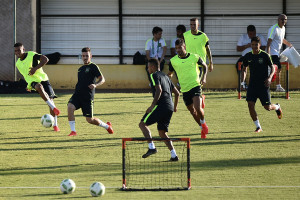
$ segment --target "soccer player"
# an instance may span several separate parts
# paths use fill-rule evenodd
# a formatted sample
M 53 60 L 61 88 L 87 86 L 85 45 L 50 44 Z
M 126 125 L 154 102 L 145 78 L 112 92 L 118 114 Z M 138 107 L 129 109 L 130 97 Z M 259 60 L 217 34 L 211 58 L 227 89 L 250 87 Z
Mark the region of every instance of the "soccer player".
M 208 127 L 205 121 L 204 116 L 204 111 L 201 106 L 202 102 L 201 89 L 202 85 L 206 83 L 207 66 L 200 57 L 199 55 L 187 52 L 185 44 L 183 39 L 178 39 L 175 44 L 175 48 L 178 55 L 171 58 L 169 66 L 169 71 L 168 75 L 171 77 L 174 71 L 176 71 L 181 88 L 181 92 L 183 92 L 183 99 L 187 108 L 190 112 L 196 122 L 200 126 L 201 130 L 201 138 L 205 139 L 208 132 Z M 203 75 L 200 80 L 199 73 L 200 75 L 200 65 L 203 69 Z
M 26 89 L 30 92 L 33 90 L 37 91 L 43 100 L 47 103 L 50 108 L 50 113 L 55 119 L 53 127 L 56 132 L 60 131 L 57 121 L 57 116 L 61 113 L 56 107 L 53 100 L 55 98 L 57 98 L 52 87 L 50 83 L 47 75 L 42 68 L 49 60 L 46 56 L 37 53 L 32 51 L 25 52 L 25 49 L 22 43 L 14 43 L 14 52 L 18 59 L 16 65 L 19 71 L 23 76 L 28 85 Z
M 253 121 L 256 126 L 255 132 L 261 132 L 262 130 L 261 126 L 258 119 L 257 114 L 255 110 L 255 104 L 258 97 L 265 109 L 269 111 L 271 110 L 275 110 L 278 117 L 280 120 L 282 117 L 282 111 L 279 104 L 271 104 L 270 92 L 270 88 L 271 80 L 275 72 L 275 68 L 272 62 L 270 55 L 264 51 L 260 49 L 261 44 L 260 42 L 260 38 L 256 36 L 251 39 L 251 43 L 252 51 L 248 53 L 244 56 L 243 65 L 244 65 L 243 69 L 244 71 L 246 67 L 250 67 L 250 74 L 249 87 L 248 87 L 246 100 L 248 103 L 249 112 L 251 117 Z M 271 70 L 269 74 L 269 67 Z
M 139 126 L 144 135 L 148 139 L 149 150 L 141 157 L 146 158 L 153 154 L 158 153 L 153 142 L 150 130 L 148 127 L 149 126 L 157 122 L 157 127 L 160 137 L 166 139 L 169 138 L 167 134 L 169 125 L 173 112 L 176 112 L 179 98 L 179 92 L 173 84 L 167 75 L 160 71 L 159 66 L 159 61 L 154 58 L 148 60 L 148 70 L 150 74 L 151 83 L 155 89 L 153 93 L 154 98 L 151 105 L 147 110 L 140 123 L 139 122 Z M 165 140 L 165 143 L 171 153 L 171 157 L 170 161 L 178 161 L 178 157 L 171 141 Z M 172 91 L 175 95 L 175 99 L 173 104 L 172 95 Z
M 93 109 L 95 88 L 101 85 L 106 81 L 98 66 L 91 62 L 92 55 L 90 47 L 86 47 L 82 49 L 82 58 L 84 65 L 78 69 L 78 81 L 76 85 L 75 91 L 68 103 L 68 117 L 69 123 L 71 130 L 70 136 L 76 136 L 77 134 L 75 128 L 75 118 L 74 114 L 75 110 L 81 108 L 83 115 L 88 123 L 96 125 L 104 128 L 109 132 L 107 133 L 113 134 L 112 126 L 110 122 L 105 123 L 97 118 L 93 117 Z
M 280 50 L 283 44 L 288 45 L 286 46 L 292 47 L 292 44 L 285 39 L 284 40 L 285 34 L 285 26 L 287 22 L 287 16 L 281 13 L 278 17 L 278 23 L 269 28 L 268 34 L 268 38 L 266 50 L 271 56 L 273 63 L 277 65 L 278 67 L 276 78 L 276 91 L 281 92 L 285 92 L 285 89 L 281 87 L 280 81 L 281 65 L 279 57 L 280 55 Z

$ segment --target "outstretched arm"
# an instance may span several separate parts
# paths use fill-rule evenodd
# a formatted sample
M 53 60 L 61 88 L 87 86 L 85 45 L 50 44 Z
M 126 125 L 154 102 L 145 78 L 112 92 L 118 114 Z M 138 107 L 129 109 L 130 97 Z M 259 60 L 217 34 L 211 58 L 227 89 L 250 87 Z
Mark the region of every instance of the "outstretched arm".
M 213 70 L 213 64 L 211 51 L 209 45 L 206 46 L 206 51 L 209 61 L 209 67 L 208 68 L 209 72 L 212 72 Z

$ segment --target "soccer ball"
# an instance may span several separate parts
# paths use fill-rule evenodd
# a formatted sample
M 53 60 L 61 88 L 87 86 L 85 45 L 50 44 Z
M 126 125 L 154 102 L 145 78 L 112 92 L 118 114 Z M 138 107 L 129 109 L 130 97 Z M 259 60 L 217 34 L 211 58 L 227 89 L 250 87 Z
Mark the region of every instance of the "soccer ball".
M 64 179 L 61 183 L 60 185 L 60 189 L 62 193 L 66 194 L 73 193 L 75 190 L 76 186 L 74 181 L 70 179 Z
M 105 186 L 100 182 L 94 182 L 90 187 L 90 191 L 91 195 L 95 197 L 97 196 L 101 196 L 105 194 Z
M 54 123 L 54 119 L 52 115 L 48 114 L 44 114 L 46 115 L 43 115 L 41 119 L 41 123 L 44 127 L 48 128 L 52 127 Z

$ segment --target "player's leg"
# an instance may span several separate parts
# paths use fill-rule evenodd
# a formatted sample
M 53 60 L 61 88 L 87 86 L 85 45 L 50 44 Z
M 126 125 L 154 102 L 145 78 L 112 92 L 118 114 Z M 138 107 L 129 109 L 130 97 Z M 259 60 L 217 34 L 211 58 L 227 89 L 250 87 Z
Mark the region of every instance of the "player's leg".
M 278 56 L 274 55 L 272 55 L 271 58 L 272 58 L 272 62 L 277 65 L 278 69 L 277 68 L 276 81 L 276 91 L 279 92 L 285 92 L 285 91 L 284 87 L 283 89 L 280 83 L 281 66 L 281 64 Z
M 263 105 L 265 109 L 269 111 L 271 110 L 275 110 L 278 118 L 281 119 L 282 117 L 282 111 L 280 106 L 281 105 L 277 103 L 275 104 L 271 104 L 271 100 L 270 89 L 268 88 L 266 89 L 261 91 L 260 98 L 259 96 L 262 105 Z
M 142 158 L 146 158 L 153 154 L 157 153 L 157 150 L 153 141 L 152 142 L 152 137 L 151 132 L 148 126 L 149 126 L 157 122 L 157 121 L 159 114 L 157 107 L 157 106 L 149 113 L 145 113 L 141 120 L 139 124 L 139 128 L 140 128 L 145 138 L 148 139 L 148 150 L 142 157 Z
M 41 97 L 48 105 L 51 109 L 52 110 L 54 111 L 55 115 L 59 115 L 60 113 L 60 112 L 56 107 L 53 101 L 50 100 L 49 96 L 46 92 L 42 84 L 40 83 L 32 82 L 31 86 L 35 88 L 35 89 L 39 94 Z
M 208 127 L 205 120 L 204 115 L 204 111 L 201 106 L 201 96 L 194 96 L 193 99 L 193 104 L 196 111 L 197 116 L 200 116 L 196 118 L 199 118 L 199 122 L 201 126 L 201 138 L 204 139 L 206 138 L 206 134 L 208 134 Z
M 256 88 L 249 87 L 247 91 L 246 102 L 247 100 L 248 104 L 249 113 L 256 127 L 255 133 L 256 132 L 261 132 L 262 130 L 255 108 L 256 101 L 258 96 L 257 93 L 258 89 Z
M 88 101 L 82 100 L 81 101 L 83 115 L 86 117 L 86 121 L 91 124 L 99 126 L 105 128 L 108 132 L 109 134 L 113 134 L 113 131 L 112 126 L 110 122 L 105 123 L 99 119 L 94 117 L 93 116 L 93 106 L 94 102 L 92 99 L 92 101 L 86 100 Z
M 72 132 L 68 135 L 71 136 L 75 136 L 77 135 L 75 127 L 75 117 L 74 113 L 76 109 L 76 108 L 74 104 L 74 97 L 73 99 L 74 94 L 69 101 L 68 106 L 68 119 L 71 131 Z

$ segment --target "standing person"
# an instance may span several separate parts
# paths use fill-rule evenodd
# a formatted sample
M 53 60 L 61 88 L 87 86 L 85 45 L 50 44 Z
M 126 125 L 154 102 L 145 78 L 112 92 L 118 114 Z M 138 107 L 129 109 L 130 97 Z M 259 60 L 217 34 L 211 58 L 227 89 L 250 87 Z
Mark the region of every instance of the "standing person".
M 261 42 L 261 49 L 264 50 L 265 50 L 267 43 L 267 42 L 263 36 L 264 35 L 258 34 L 256 32 L 256 27 L 253 25 L 249 25 L 247 28 L 247 33 L 240 36 L 239 40 L 238 41 L 236 49 L 238 52 L 242 52 L 242 55 L 238 60 L 236 64 L 236 68 L 238 71 L 238 63 L 243 61 L 243 57 L 244 57 L 246 53 L 250 52 L 252 50 L 251 45 L 251 39 L 256 36 L 257 36 L 260 38 Z M 247 67 L 243 74 L 242 72 L 241 81 L 241 85 L 243 90 L 247 90 L 248 87 L 245 81 L 247 72 Z
M 167 134 L 169 125 L 173 112 L 176 112 L 179 98 L 179 92 L 170 80 L 169 77 L 159 70 L 159 61 L 153 58 L 148 60 L 148 70 L 150 74 L 151 80 L 151 84 L 154 86 L 155 90 L 153 93 L 154 98 L 151 105 L 147 110 L 140 123 L 139 122 L 139 126 L 144 135 L 148 139 L 149 150 L 141 157 L 146 158 L 153 154 L 158 153 L 153 142 L 150 130 L 148 127 L 149 126 L 157 122 L 157 127 L 160 137 L 165 139 L 169 138 Z M 178 161 L 178 157 L 171 141 L 169 140 L 165 140 L 166 145 L 170 151 L 171 157 L 170 161 Z M 172 91 L 175 95 L 175 100 L 174 105 L 172 98 Z
M 207 56 L 209 60 L 209 64 L 208 68 L 209 72 L 213 72 L 213 64 L 211 51 L 209 45 L 209 39 L 205 33 L 198 30 L 199 26 L 199 22 L 197 18 L 193 18 L 191 19 L 190 20 L 190 26 L 191 30 L 185 32 L 184 35 L 184 40 L 186 47 L 186 51 L 189 53 L 198 54 L 202 60 L 206 63 L 206 58 Z
M 184 38 L 183 35 L 186 31 L 186 27 L 183 25 L 178 25 L 176 28 L 177 38 L 173 38 L 171 42 L 170 49 L 171 53 L 171 57 L 174 57 L 177 53 L 175 49 L 175 44 L 176 40 L 181 38 L 182 39 Z M 178 78 L 176 72 L 175 71 L 175 75 L 178 80 Z M 181 84 L 177 83 L 178 86 L 181 86 L 179 85 Z
M 261 45 L 260 42 L 260 38 L 256 36 L 251 39 L 251 43 L 252 51 L 247 53 L 244 57 L 243 63 L 244 67 L 243 69 L 249 66 L 250 68 L 250 76 L 249 87 L 248 87 L 246 100 L 248 103 L 249 112 L 251 117 L 253 121 L 256 126 L 255 132 L 261 132 L 262 129 L 255 110 L 255 105 L 257 98 L 259 98 L 263 107 L 268 111 L 275 110 L 278 117 L 280 120 L 282 117 L 282 111 L 279 104 L 271 104 L 270 89 L 271 79 L 275 72 L 275 68 L 269 55 L 269 54 L 259 49 Z M 269 68 L 271 68 L 270 74 L 269 72 Z
M 75 91 L 68 103 L 68 117 L 69 123 L 71 130 L 70 136 L 76 136 L 77 134 L 75 128 L 75 118 L 74 114 L 75 110 L 81 108 L 83 115 L 88 123 L 96 125 L 104 128 L 109 132 L 107 133 L 113 134 L 112 126 L 110 122 L 105 123 L 99 119 L 93 116 L 93 109 L 95 89 L 98 86 L 102 85 L 106 81 L 98 66 L 91 62 L 92 55 L 90 47 L 86 47 L 82 49 L 82 58 L 84 65 L 78 69 L 78 81 L 76 85 Z
M 183 98 L 184 102 L 194 119 L 201 129 L 201 138 L 205 139 L 208 132 L 208 127 L 206 124 L 204 117 L 204 111 L 201 106 L 202 102 L 201 101 L 201 94 L 202 90 L 201 89 L 202 85 L 206 83 L 207 66 L 200 57 L 199 55 L 187 52 L 185 44 L 183 39 L 177 39 L 175 47 L 178 55 L 173 57 L 170 61 L 170 70 L 168 74 L 170 78 L 175 70 L 177 74 L 181 88 L 181 92 L 183 92 Z M 203 67 L 203 74 L 200 80 L 200 71 L 199 66 Z
M 160 64 L 160 71 L 163 71 L 165 60 L 164 58 L 166 54 L 167 50 L 166 42 L 165 41 L 163 37 L 162 39 L 162 32 L 163 32 L 162 28 L 158 27 L 154 27 L 152 31 L 153 37 L 147 40 L 146 43 L 145 47 L 146 55 L 146 59 L 147 61 L 150 60 L 151 58 L 155 58 L 159 60 Z M 146 70 L 149 81 L 151 83 L 150 75 L 148 71 L 148 68 L 147 63 L 146 61 Z M 153 93 L 154 89 L 152 86 L 152 91 Z
M 278 67 L 276 78 L 276 91 L 281 92 L 285 92 L 285 89 L 281 87 L 280 81 L 281 65 L 279 57 L 280 55 L 280 50 L 283 44 L 287 45 L 288 47 L 292 47 L 292 44 L 285 39 L 284 40 L 285 34 L 285 26 L 287 22 L 287 16 L 281 13 L 278 17 L 278 23 L 270 27 L 269 31 L 268 32 L 268 38 L 266 50 L 271 56 L 273 63 L 277 65 Z
M 32 51 L 25 52 L 25 49 L 22 43 L 14 43 L 14 52 L 18 59 L 16 65 L 19 71 L 23 76 L 28 85 L 27 86 L 27 91 L 36 90 L 39 94 L 41 98 L 45 101 L 50 108 L 50 113 L 54 118 L 54 126 L 53 124 L 54 131 L 60 131 L 57 121 L 57 116 L 61 113 L 56 107 L 53 100 L 55 98 L 57 98 L 52 87 L 50 83 L 47 75 L 42 68 L 50 60 L 45 56 Z

